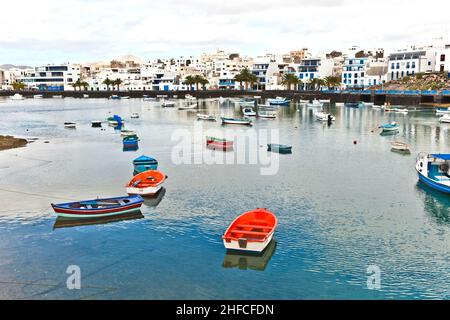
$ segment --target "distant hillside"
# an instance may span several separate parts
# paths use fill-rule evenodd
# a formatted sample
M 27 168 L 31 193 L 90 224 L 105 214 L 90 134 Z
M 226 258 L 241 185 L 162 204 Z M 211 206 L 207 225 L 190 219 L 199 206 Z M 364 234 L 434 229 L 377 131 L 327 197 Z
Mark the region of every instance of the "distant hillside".
M 424 73 L 419 73 L 414 76 L 408 76 L 401 79 L 388 82 L 383 85 L 383 90 L 419 90 L 423 91 L 430 90 L 450 90 L 450 81 L 448 73 L 432 73 L 428 74 Z M 381 89 L 380 85 L 373 86 L 369 89 Z
M 8 70 L 14 68 L 23 69 L 32 68 L 28 66 L 23 66 L 21 65 L 17 66 L 10 64 L 2 64 L 4 65 L 0 65 L 0 69 L 4 70 Z

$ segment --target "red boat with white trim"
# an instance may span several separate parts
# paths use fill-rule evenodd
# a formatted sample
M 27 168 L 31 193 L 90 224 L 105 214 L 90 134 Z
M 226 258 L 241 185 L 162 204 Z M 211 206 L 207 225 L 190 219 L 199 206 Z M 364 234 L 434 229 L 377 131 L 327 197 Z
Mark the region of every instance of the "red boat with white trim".
M 126 185 L 126 190 L 129 195 L 152 196 L 156 194 L 162 187 L 162 185 L 166 178 L 165 174 L 157 170 L 149 170 L 138 174 Z
M 272 212 L 264 208 L 257 208 L 257 209 L 244 213 L 235 219 L 228 228 L 223 236 L 223 242 L 226 249 L 240 251 L 261 253 L 272 240 L 277 224 L 277 218 Z
M 234 142 L 232 141 L 219 138 L 211 137 L 206 137 L 206 144 L 208 148 L 222 150 L 229 150 L 233 148 Z

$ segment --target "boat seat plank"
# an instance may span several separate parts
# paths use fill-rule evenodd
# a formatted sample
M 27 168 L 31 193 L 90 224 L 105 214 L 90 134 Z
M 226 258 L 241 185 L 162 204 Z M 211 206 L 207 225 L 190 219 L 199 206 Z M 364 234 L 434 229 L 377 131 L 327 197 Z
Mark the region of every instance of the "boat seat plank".
M 265 236 L 270 233 L 268 232 L 259 232 L 253 231 L 237 230 L 232 230 L 231 233 L 236 234 L 254 235 L 258 235 Z
M 236 227 L 241 228 L 255 228 L 271 230 L 273 228 L 269 226 L 254 225 L 252 224 L 239 224 L 237 225 L 236 226 Z
M 267 224 L 267 221 L 265 220 L 258 220 L 256 219 L 249 222 L 254 223 L 262 223 Z

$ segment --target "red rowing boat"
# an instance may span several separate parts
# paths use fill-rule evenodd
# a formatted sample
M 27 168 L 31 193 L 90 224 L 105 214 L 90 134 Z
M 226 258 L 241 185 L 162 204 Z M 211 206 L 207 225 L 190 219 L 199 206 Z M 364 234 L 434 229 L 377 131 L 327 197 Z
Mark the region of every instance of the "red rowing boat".
M 207 147 L 216 150 L 214 149 L 225 150 L 229 150 L 233 148 L 233 146 L 234 142 L 229 140 L 222 139 L 213 137 L 206 137 L 206 143 Z
M 234 220 L 226 231 L 222 238 L 223 238 L 224 246 L 229 250 L 247 251 L 260 253 L 265 249 L 272 239 L 277 225 L 277 218 L 271 211 L 261 208 L 257 208 L 257 209 L 244 213 Z

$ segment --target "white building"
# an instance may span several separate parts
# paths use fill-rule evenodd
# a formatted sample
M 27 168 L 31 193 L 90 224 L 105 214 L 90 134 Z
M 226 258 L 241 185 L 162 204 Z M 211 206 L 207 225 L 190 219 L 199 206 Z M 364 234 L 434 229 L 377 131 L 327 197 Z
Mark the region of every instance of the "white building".
M 276 90 L 282 88 L 281 84 L 281 80 L 283 73 L 285 69 L 288 65 L 288 63 L 284 62 L 282 56 L 269 54 L 271 55 L 260 56 L 256 58 L 254 63 L 250 71 L 258 78 L 258 82 L 254 85 L 256 89 L 267 90 Z
M 57 65 L 53 64 L 34 68 L 33 70 L 29 70 L 23 73 L 17 80 L 25 84 L 27 89 L 34 89 L 54 91 L 74 90 L 73 83 L 80 79 L 80 65 L 64 64 Z
M 441 50 L 436 51 L 436 56 L 435 71 L 440 72 L 449 72 L 450 74 L 450 44 L 446 45 L 444 49 L 439 49 Z
M 305 89 L 308 85 L 311 80 L 320 78 L 321 79 L 332 75 L 335 62 L 333 59 L 329 59 L 324 56 L 320 57 L 308 57 L 303 59 L 297 67 L 297 75 L 301 82 L 300 88 Z
M 398 52 L 390 54 L 389 59 L 388 80 L 398 80 L 408 76 L 412 76 L 418 73 L 423 73 L 434 72 L 436 68 L 436 54 L 437 48 L 430 46 L 417 48 L 416 47 L 400 50 Z

